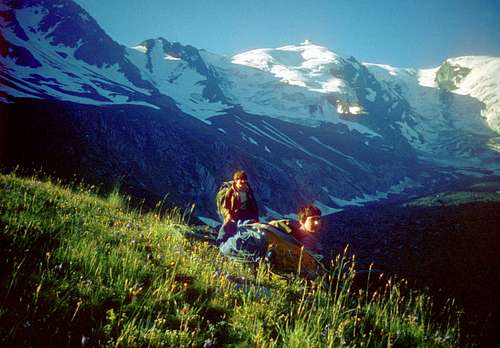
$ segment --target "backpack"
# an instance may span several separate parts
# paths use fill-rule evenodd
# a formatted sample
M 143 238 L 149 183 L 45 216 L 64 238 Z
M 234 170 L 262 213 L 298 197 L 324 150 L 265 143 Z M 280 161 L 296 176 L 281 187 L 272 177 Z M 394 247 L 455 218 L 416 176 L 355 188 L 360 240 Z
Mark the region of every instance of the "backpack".
M 224 209 L 225 211 L 224 204 L 225 198 L 228 192 L 232 187 L 233 183 L 233 181 L 226 181 L 220 186 L 216 195 L 216 206 L 217 212 L 222 221 L 224 221 Z
M 242 224 L 238 224 L 234 234 L 219 246 L 220 252 L 225 256 L 236 261 L 256 263 L 267 258 L 267 242 L 265 238 L 265 233 L 259 229 L 255 228 L 255 224 L 248 224 L 244 223 Z
M 326 269 L 319 259 L 311 251 L 304 247 L 288 233 L 277 228 L 269 224 L 261 223 L 244 223 L 236 225 L 236 232 L 219 246 L 220 252 L 225 256 L 235 261 L 244 262 L 256 263 L 262 260 L 270 264 L 275 272 L 282 273 L 294 273 L 298 272 L 303 276 L 307 278 L 313 279 L 324 273 Z
M 279 229 L 284 232 L 285 232 L 289 235 L 293 235 L 293 230 L 291 224 L 292 224 L 291 220 L 285 219 L 281 219 L 279 220 L 272 220 L 268 222 L 268 224 L 274 227 Z

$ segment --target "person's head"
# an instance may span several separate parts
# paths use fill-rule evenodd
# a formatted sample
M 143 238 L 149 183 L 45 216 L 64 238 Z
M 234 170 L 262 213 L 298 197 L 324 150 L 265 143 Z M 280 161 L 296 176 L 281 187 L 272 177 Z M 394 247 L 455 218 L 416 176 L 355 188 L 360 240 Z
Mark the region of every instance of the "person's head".
M 298 214 L 299 223 L 302 230 L 309 233 L 314 233 L 318 231 L 321 227 L 321 210 L 313 205 L 309 204 L 304 206 L 299 209 Z
M 245 171 L 241 170 L 237 171 L 233 174 L 233 179 L 235 187 L 238 190 L 246 190 L 248 187 L 248 180 Z

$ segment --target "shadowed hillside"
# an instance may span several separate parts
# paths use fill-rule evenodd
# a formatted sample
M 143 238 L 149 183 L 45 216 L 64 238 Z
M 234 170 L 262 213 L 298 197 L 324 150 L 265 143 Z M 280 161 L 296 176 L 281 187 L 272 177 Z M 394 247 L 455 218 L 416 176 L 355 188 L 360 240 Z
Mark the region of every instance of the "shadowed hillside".
M 374 268 L 409 280 L 411 284 L 420 288 L 429 287 L 431 292 L 438 301 L 443 301 L 450 296 L 455 298 L 458 305 L 464 308 L 465 314 L 462 324 L 469 342 L 480 342 L 486 346 L 493 346 L 497 340 L 497 330 L 499 323 L 499 310 L 498 293 L 500 274 L 499 268 L 500 262 L 498 236 L 500 221 L 500 196 L 497 192 L 498 181 L 470 186 L 459 192 L 447 192 L 414 200 L 404 206 L 396 205 L 375 206 L 345 210 L 328 218 L 331 232 L 323 241 L 335 252 L 349 244 L 352 253 L 356 254 L 360 268 L 366 268 L 370 262 L 374 262 Z

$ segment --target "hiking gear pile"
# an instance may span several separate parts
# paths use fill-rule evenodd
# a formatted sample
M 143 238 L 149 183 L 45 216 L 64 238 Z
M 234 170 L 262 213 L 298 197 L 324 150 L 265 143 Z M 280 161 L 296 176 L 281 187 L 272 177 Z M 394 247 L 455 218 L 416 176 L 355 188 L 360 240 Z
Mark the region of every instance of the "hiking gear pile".
M 269 224 L 261 223 L 240 223 L 236 225 L 236 232 L 219 246 L 220 252 L 227 257 L 236 261 L 254 263 L 263 262 L 268 263 L 273 271 L 280 273 L 296 273 L 307 278 L 313 279 L 324 273 L 326 269 L 321 263 L 319 257 L 299 243 L 295 238 L 283 231 Z

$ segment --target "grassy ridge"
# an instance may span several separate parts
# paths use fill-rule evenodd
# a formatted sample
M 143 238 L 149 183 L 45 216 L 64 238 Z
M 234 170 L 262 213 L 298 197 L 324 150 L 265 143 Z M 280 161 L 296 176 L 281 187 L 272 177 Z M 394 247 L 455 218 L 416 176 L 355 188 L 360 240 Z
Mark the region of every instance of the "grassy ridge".
M 459 344 L 458 319 L 452 310 L 444 309 L 445 322 L 438 326 L 431 318 L 431 300 L 427 295 L 404 290 L 403 284 L 388 284 L 377 292 L 353 288 L 354 272 L 351 261 L 338 257 L 334 272 L 312 284 L 294 276 L 285 278 L 272 275 L 263 264 L 255 270 L 221 257 L 215 248 L 205 243 L 188 241 L 183 234 L 189 230 L 180 211 L 142 213 L 127 208 L 127 200 L 115 193 L 104 199 L 94 194 L 92 188 L 80 186 L 67 188 L 53 182 L 19 178 L 14 175 L 0 175 L 0 248 L 4 266 L 1 273 L 0 308 L 0 344 L 20 346 L 153 346 L 324 347 L 357 346 L 451 347 Z

